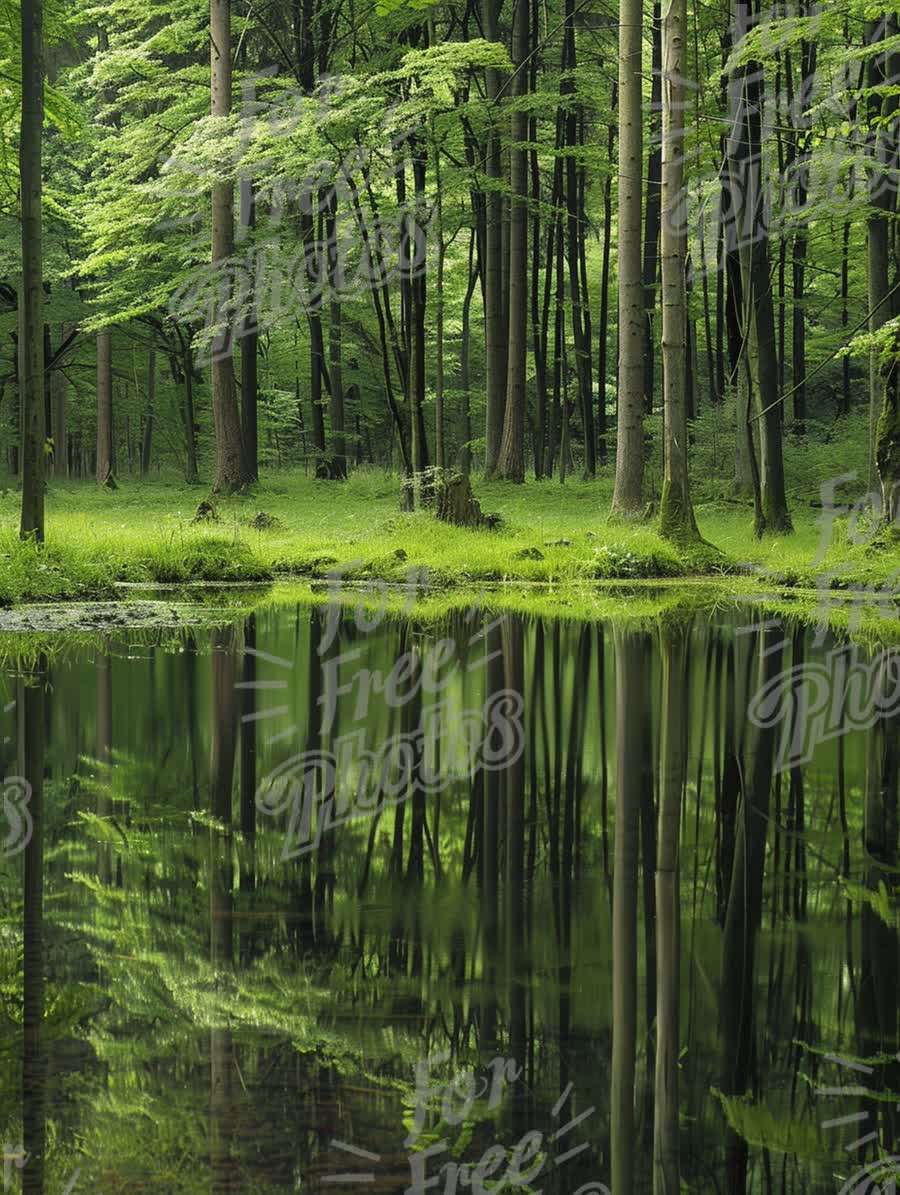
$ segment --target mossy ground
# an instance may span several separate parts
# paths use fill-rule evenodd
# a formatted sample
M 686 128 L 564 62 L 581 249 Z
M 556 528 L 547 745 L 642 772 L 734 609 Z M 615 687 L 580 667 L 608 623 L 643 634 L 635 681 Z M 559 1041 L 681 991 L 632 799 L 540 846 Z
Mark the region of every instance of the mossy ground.
M 246 581 L 324 577 L 339 566 L 349 581 L 375 577 L 403 583 L 414 566 L 427 570 L 429 588 L 478 588 L 481 584 L 539 582 L 580 589 L 588 582 L 707 578 L 717 581 L 722 596 L 792 589 L 801 601 L 823 601 L 799 590 L 867 589 L 855 605 L 863 620 L 896 618 L 900 576 L 900 537 L 839 518 L 825 530 L 818 509 L 793 503 L 794 534 L 753 539 L 751 506 L 737 503 L 697 504 L 696 517 L 703 540 L 719 549 L 679 547 L 664 540 L 654 522 L 627 523 L 610 517 L 611 477 L 593 482 L 474 483 L 483 509 L 503 516 L 500 530 L 469 530 L 442 525 L 430 512 L 400 513 L 398 478 L 364 469 L 344 483 L 318 481 L 301 474 L 276 474 L 247 493 L 216 501 L 218 521 L 198 524 L 191 521 L 206 491 L 167 481 L 122 482 L 114 493 L 87 483 L 51 484 L 47 498 L 47 544 L 40 550 L 17 539 L 19 494 L 9 489 L 0 498 L 0 604 L 113 597 L 116 582 Z M 250 526 L 260 510 L 274 518 L 273 526 Z

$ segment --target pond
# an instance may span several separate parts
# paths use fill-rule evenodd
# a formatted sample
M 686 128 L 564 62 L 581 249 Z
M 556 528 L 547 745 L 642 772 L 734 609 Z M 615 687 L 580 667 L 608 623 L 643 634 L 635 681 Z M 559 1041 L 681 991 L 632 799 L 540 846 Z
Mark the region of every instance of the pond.
M 462 1192 L 498 1189 L 564 1195 L 652 1191 L 654 1162 L 691 1192 L 832 1192 L 889 1188 L 892 1153 L 900 1153 L 897 911 L 898 661 L 737 604 L 628 619 L 565 618 L 482 605 L 433 617 L 364 605 L 350 600 L 269 602 L 212 628 L 64 636 L 5 665 L 0 753 L 6 778 L 0 836 L 0 1130 L 4 1143 L 4 1188 L 40 1192 Z

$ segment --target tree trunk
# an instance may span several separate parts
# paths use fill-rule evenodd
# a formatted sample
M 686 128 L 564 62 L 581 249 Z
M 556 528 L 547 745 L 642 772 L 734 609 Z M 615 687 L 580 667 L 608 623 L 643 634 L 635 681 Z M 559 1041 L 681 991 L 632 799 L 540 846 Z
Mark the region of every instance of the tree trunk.
M 601 465 L 605 465 L 608 458 L 606 396 L 608 343 L 609 329 L 609 287 L 612 229 L 612 172 L 607 175 L 604 185 L 604 224 L 601 275 L 601 300 L 598 345 L 598 454 Z M 612 163 L 615 144 L 616 125 L 610 120 L 607 132 L 607 159 Z M 617 103 L 617 83 L 612 84 L 611 109 L 615 110 Z
M 329 353 L 330 413 L 332 433 L 332 476 L 341 481 L 347 477 L 346 422 L 342 365 L 343 343 L 342 304 L 339 296 L 342 288 L 341 268 L 339 255 L 338 222 L 336 194 L 332 191 L 326 221 L 326 251 L 328 255 L 328 275 L 330 292 L 329 315 Z
M 538 134 L 537 116 L 533 115 L 529 118 L 530 168 L 532 212 L 531 225 L 532 246 L 530 288 L 532 345 L 535 373 L 536 405 L 533 438 L 533 450 L 535 477 L 539 480 L 543 477 L 548 413 L 547 368 L 547 331 L 546 306 L 542 314 L 540 299 L 540 266 L 542 249 L 540 202 L 542 193 L 539 158 L 536 147 Z M 536 88 L 538 61 L 538 15 L 537 0 L 533 2 L 531 13 L 531 58 L 530 87 L 533 92 Z
M 21 0 L 22 104 L 19 154 L 21 213 L 22 285 L 20 297 L 22 308 L 21 330 L 22 434 L 21 441 L 22 499 L 20 533 L 23 539 L 33 537 L 40 543 L 44 538 L 45 428 L 42 224 L 42 160 L 43 100 L 43 0 Z
M 644 326 L 645 318 L 641 255 L 642 177 L 643 166 L 642 49 L 643 6 L 640 0 L 623 0 L 620 10 L 620 31 L 618 57 L 619 123 L 618 188 L 619 363 L 616 467 L 613 512 L 626 515 L 638 512 L 642 504 L 644 462 L 643 425 Z
M 841 283 L 841 315 L 842 343 L 846 342 L 849 325 L 849 312 L 848 308 L 849 292 L 849 258 L 850 222 L 846 220 L 843 225 L 842 236 Z M 841 397 L 838 407 L 838 415 L 848 415 L 850 411 L 850 398 L 851 394 L 850 377 L 850 359 L 849 354 L 844 354 L 842 358 L 842 382 Z
M 470 356 L 470 316 L 472 299 L 480 270 L 473 265 L 477 233 L 473 228 L 470 239 L 468 266 L 468 283 L 463 302 L 460 356 L 460 383 L 463 401 L 463 432 L 464 444 L 462 449 L 460 462 L 463 473 L 468 476 L 471 470 L 471 452 L 470 443 L 472 438 Z
M 664 477 L 660 507 L 660 527 L 662 535 L 675 540 L 699 540 L 689 490 L 687 416 L 688 346 L 686 342 L 687 308 L 685 283 L 687 238 L 686 221 L 687 204 L 684 189 L 684 127 L 687 14 L 686 0 L 668 0 L 662 32 L 664 51 L 661 251 L 662 257 L 662 330 L 664 421 Z
M 193 355 L 189 342 L 184 346 L 184 379 L 185 383 L 184 412 L 186 455 L 186 479 L 189 484 L 196 484 L 199 479 L 197 454 L 196 431 L 193 396 Z
M 96 345 L 97 355 L 97 425 L 96 448 L 96 480 L 99 485 L 115 486 L 113 452 L 113 405 L 112 382 L 111 333 L 107 328 L 97 333 Z
M 444 239 L 441 172 L 440 167 L 440 148 L 436 143 L 434 153 L 436 197 L 437 263 L 435 306 L 435 436 L 434 446 L 436 466 L 441 469 L 446 468 L 447 458 L 445 436 L 444 385 L 444 274 L 446 247 Z
M 245 462 L 240 419 L 235 395 L 233 371 L 233 316 L 230 290 L 220 285 L 212 313 L 212 322 L 217 329 L 212 347 L 213 356 L 211 368 L 212 402 L 215 439 L 215 470 L 213 492 L 230 493 L 254 480 Z M 232 105 L 231 0 L 210 0 L 211 86 L 211 113 L 213 117 L 228 118 Z M 219 263 L 224 278 L 229 276 L 228 263 L 233 253 L 234 227 L 234 199 L 232 182 L 213 182 L 211 200 L 212 222 L 212 265 Z
M 418 139 L 412 142 L 414 189 L 414 209 L 412 221 L 406 221 L 409 236 L 407 260 L 410 271 L 409 287 L 410 307 L 409 314 L 409 369 L 410 407 L 412 426 L 413 467 L 416 474 L 421 474 L 429 467 L 430 461 L 424 416 L 425 382 L 425 322 L 427 293 L 424 254 L 425 231 L 422 223 L 426 209 L 425 183 L 426 167 L 426 149 L 424 140 Z
M 769 274 L 769 261 L 761 157 L 762 65 L 751 61 L 738 67 L 730 80 L 730 128 L 727 150 L 732 199 L 740 205 L 732 209 L 730 229 L 740 256 L 743 294 L 743 328 L 750 331 L 756 362 L 756 387 L 760 404 L 761 482 L 762 525 L 757 525 L 758 534 L 765 529 L 781 532 L 792 530 L 786 499 L 782 451 L 782 435 L 774 311 Z M 753 24 L 752 0 L 735 0 L 733 43 L 737 46 Z
M 596 421 L 594 412 L 592 338 L 593 334 L 587 260 L 587 213 L 586 195 L 587 183 L 585 166 L 580 164 L 577 171 L 577 209 L 580 214 L 581 226 L 577 240 L 582 322 L 581 350 L 583 378 L 582 382 L 586 399 L 585 406 L 588 414 L 589 430 L 587 434 L 586 459 L 589 447 L 590 477 L 596 474 Z M 583 148 L 585 144 L 586 128 L 585 112 L 582 106 L 579 115 L 578 145 Z
M 503 317 L 503 240 L 502 235 L 503 213 L 502 197 L 498 188 L 502 178 L 501 152 L 499 135 L 493 123 L 488 129 L 485 171 L 491 186 L 486 198 L 484 267 L 482 277 L 484 291 L 486 395 L 485 454 L 484 472 L 489 479 L 496 471 L 504 428 L 504 410 L 506 395 L 506 372 L 507 350 Z M 492 122 L 496 114 L 496 102 L 500 87 L 499 71 L 492 68 L 485 71 L 485 94 Z M 498 41 L 496 0 L 483 0 L 483 26 L 485 38 L 490 41 Z
M 69 473 L 68 446 L 68 380 L 60 362 L 53 371 L 51 377 L 52 409 L 52 435 L 54 447 L 53 456 L 53 475 L 58 478 L 66 478 Z M 66 325 L 62 326 L 62 341 L 66 340 Z
M 807 237 L 804 209 L 807 203 L 810 160 L 811 119 L 809 113 L 814 91 L 817 53 L 816 43 L 803 39 L 800 43 L 801 69 L 801 87 L 794 124 L 796 146 L 794 155 L 795 183 L 795 204 L 798 215 L 798 229 L 795 235 L 792 271 L 793 302 L 792 313 L 793 377 L 793 407 L 796 433 L 805 433 L 806 407 L 806 343 L 805 268 L 807 252 Z M 801 0 L 800 9 L 801 16 L 808 16 L 814 5 L 813 0 Z M 789 70 L 789 54 L 785 53 L 785 70 Z M 793 98 L 789 89 L 789 99 Z
M 578 140 L 579 109 L 575 101 L 575 83 L 573 75 L 576 65 L 574 0 L 566 0 L 562 79 L 559 92 L 566 100 L 563 116 L 563 140 L 567 152 L 565 160 L 566 240 L 570 291 L 572 302 L 572 324 L 579 403 L 582 417 L 586 476 L 593 477 L 596 472 L 596 457 L 590 371 L 590 346 L 585 337 L 586 298 L 581 287 L 580 266 L 581 247 L 584 241 L 584 210 L 579 206 L 578 164 L 575 157 Z
M 307 275 L 315 293 L 310 301 L 307 315 L 310 334 L 310 400 L 312 439 L 316 455 L 314 475 L 319 476 L 326 471 L 325 460 L 327 452 L 324 413 L 324 401 L 323 380 L 325 361 L 325 349 L 321 313 L 321 294 L 317 278 L 318 270 L 316 262 L 318 251 L 315 241 L 315 228 L 312 213 L 301 211 L 301 228 Z
M 524 438 L 526 357 L 527 353 L 528 157 L 526 146 L 528 131 L 528 115 L 517 107 L 511 118 L 510 176 L 511 188 L 509 223 L 509 273 L 508 312 L 509 328 L 507 382 L 503 430 L 497 473 L 506 480 L 522 483 L 525 479 Z M 512 57 L 515 69 L 512 89 L 515 100 L 526 94 L 527 73 L 524 68 L 529 50 L 530 0 L 515 0 L 512 42 Z
M 652 413 L 654 396 L 654 326 L 656 299 L 656 289 L 660 271 L 659 253 L 663 143 L 661 139 L 663 91 L 663 42 L 661 5 L 659 0 L 654 0 L 652 19 L 652 65 L 649 128 L 650 149 L 648 154 L 643 257 L 643 280 L 646 317 L 645 322 L 644 375 L 645 410 Z
M 885 133 L 879 132 L 877 122 L 885 116 L 883 98 L 878 88 L 884 85 L 888 74 L 886 54 L 868 57 L 866 85 L 869 89 L 868 107 L 869 141 L 868 149 L 871 157 L 884 165 L 884 169 L 872 170 L 869 182 L 871 208 L 867 221 L 868 291 L 869 331 L 874 333 L 890 318 L 892 305 L 888 302 L 890 249 L 888 213 L 891 207 L 893 188 L 885 184 L 890 153 Z M 870 352 L 870 425 L 869 490 L 874 488 L 876 465 L 877 416 L 881 401 L 879 378 L 878 351 L 873 348 Z M 866 40 L 870 46 L 884 39 L 887 24 L 883 17 L 866 25 Z
M 241 368 L 241 432 L 246 468 L 252 480 L 258 480 L 258 346 L 257 313 L 251 296 L 249 309 L 244 319 L 241 338 L 240 360 Z M 252 179 L 241 179 L 241 226 L 245 236 L 256 224 L 256 211 Z
M 141 476 L 145 477 L 149 475 L 151 461 L 155 401 L 156 379 L 156 365 L 155 350 L 151 347 L 148 358 L 148 387 L 147 408 L 141 447 Z

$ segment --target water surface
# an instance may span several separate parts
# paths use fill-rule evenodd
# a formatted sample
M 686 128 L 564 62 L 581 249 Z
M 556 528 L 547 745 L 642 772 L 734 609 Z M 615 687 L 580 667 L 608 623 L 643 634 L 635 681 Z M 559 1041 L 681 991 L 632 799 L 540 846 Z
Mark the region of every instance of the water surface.
M 488 1191 L 505 1173 L 509 1189 L 568 1193 L 651 1191 L 653 1144 L 677 1144 L 683 1183 L 690 1192 L 833 1192 L 900 1145 L 898 1139 L 897 716 L 867 717 L 866 692 L 840 684 L 835 642 L 806 629 L 768 624 L 756 608 L 613 625 L 474 610 L 425 624 L 415 616 L 303 603 L 270 606 L 213 630 L 84 636 L 4 673 L 3 774 L 30 780 L 34 835 L 20 851 L 12 787 L 0 833 L 0 1121 L 8 1186 L 39 1192 Z M 656 1098 L 657 1057 L 675 1059 L 676 1099 Z M 792 699 L 776 678 L 794 668 L 809 678 L 805 704 Z M 885 663 L 865 683 L 885 686 L 893 675 Z

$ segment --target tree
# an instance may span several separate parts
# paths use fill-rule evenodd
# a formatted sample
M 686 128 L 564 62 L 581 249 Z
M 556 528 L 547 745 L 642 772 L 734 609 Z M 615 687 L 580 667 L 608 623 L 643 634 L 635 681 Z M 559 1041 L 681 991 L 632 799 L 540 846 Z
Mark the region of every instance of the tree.
M 621 0 L 618 61 L 619 139 L 618 162 L 618 278 L 619 346 L 617 441 L 613 512 L 625 515 L 636 513 L 641 508 L 643 483 L 644 324 L 645 316 L 641 250 L 643 143 L 642 80 L 642 34 L 643 6 L 640 0 Z
M 785 533 L 792 530 L 786 495 L 782 448 L 782 421 L 773 299 L 769 273 L 768 235 L 761 139 L 764 67 L 751 56 L 741 61 L 732 72 L 729 88 L 730 109 L 727 154 L 732 202 L 737 204 L 732 212 L 729 230 L 740 257 L 744 335 L 742 355 L 750 354 L 756 393 L 760 409 L 754 419 L 760 423 L 761 468 L 756 527 L 758 535 L 766 529 Z M 735 0 L 733 37 L 736 50 L 750 31 L 753 23 L 753 0 Z M 746 426 L 749 444 L 751 422 L 748 415 Z
M 485 475 L 489 478 L 494 473 L 499 457 L 504 425 L 507 355 L 506 330 L 503 315 L 503 286 L 502 195 L 500 187 L 502 177 L 500 139 L 493 122 L 495 117 L 494 109 L 500 92 L 500 72 L 493 65 L 485 71 L 485 92 L 490 109 L 485 166 L 489 183 L 485 203 L 484 258 L 482 272 L 484 302 L 486 422 Z M 497 41 L 497 0 L 483 0 L 484 35 L 488 40 Z
M 243 322 L 240 352 L 241 378 L 241 401 L 240 408 L 242 441 L 246 468 L 253 480 L 258 479 L 258 347 L 257 316 L 253 308 L 251 295 L 251 304 Z M 240 186 L 240 227 L 242 238 L 251 235 L 256 222 L 256 209 L 252 179 L 242 179 Z
M 44 111 L 43 18 L 43 0 L 21 0 L 22 62 L 22 97 L 19 159 L 21 198 L 22 286 L 20 298 L 23 309 L 21 327 L 23 341 L 20 360 L 23 374 L 22 407 L 22 500 L 20 534 L 24 538 L 34 537 L 40 543 L 44 538 L 44 511 L 45 443 L 43 273 L 42 216 L 42 138 Z
M 230 295 L 222 295 L 222 286 L 217 289 L 219 296 L 213 307 L 212 320 L 215 332 L 211 370 L 212 382 L 212 402 L 215 436 L 215 470 L 213 488 L 215 492 L 233 492 L 254 480 L 247 466 L 243 448 L 240 418 L 236 400 L 232 357 L 233 333 Z M 211 112 L 213 117 L 226 117 L 230 114 L 232 98 L 231 21 L 230 0 L 210 0 L 211 86 Z M 220 267 L 227 277 L 227 264 L 232 255 L 234 235 L 234 198 L 232 181 L 215 181 L 212 186 L 212 264 L 223 263 Z
M 883 89 L 889 75 L 887 53 L 868 56 L 866 71 L 868 90 L 868 147 L 875 166 L 869 171 L 869 189 L 870 205 L 867 222 L 868 302 L 870 332 L 876 333 L 891 316 L 896 300 L 891 294 L 889 283 L 890 241 L 889 217 L 896 187 L 896 172 L 893 186 L 889 185 L 889 174 L 893 148 L 886 131 L 880 127 L 881 121 L 892 112 L 897 102 L 886 99 Z M 879 439 L 883 442 L 884 419 L 882 414 L 880 430 L 876 423 L 880 402 L 877 349 L 870 350 L 870 420 L 872 451 L 869 464 L 869 483 L 873 485 Z M 882 16 L 876 21 L 870 21 L 866 28 L 866 41 L 871 47 L 885 40 L 887 32 L 886 18 Z
M 145 477 L 149 475 L 151 464 L 153 440 L 153 431 L 155 414 L 156 378 L 156 356 L 154 347 L 150 347 L 148 358 L 148 387 L 146 412 L 141 445 L 141 476 Z
M 509 153 L 511 189 L 509 223 L 509 285 L 508 296 L 509 330 L 504 421 L 497 473 L 507 480 L 522 483 L 525 479 L 524 442 L 526 349 L 527 344 L 528 174 L 528 117 L 520 98 L 526 94 L 528 73 L 525 68 L 529 47 L 530 0 L 515 0 L 512 51 L 514 70 L 512 90 L 514 99 L 519 101 L 512 110 L 512 142 Z
M 663 105 L 661 254 L 662 258 L 662 329 L 664 428 L 664 477 L 660 507 L 660 525 L 662 533 L 672 540 L 699 539 L 690 496 L 688 463 L 687 410 L 687 308 L 685 284 L 686 264 L 686 198 L 684 188 L 684 140 L 686 0 L 668 0 L 663 19 L 663 60 L 662 101 Z
M 98 332 L 96 339 L 97 363 L 96 482 L 103 486 L 114 486 L 112 373 L 111 354 L 111 333 L 108 328 Z

